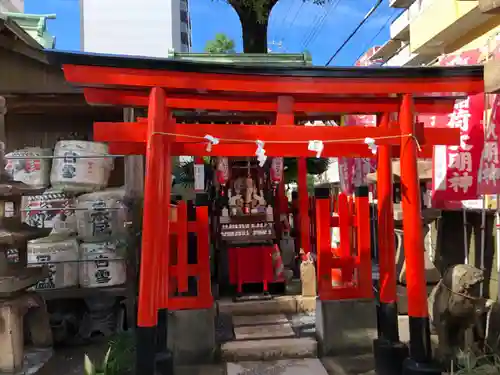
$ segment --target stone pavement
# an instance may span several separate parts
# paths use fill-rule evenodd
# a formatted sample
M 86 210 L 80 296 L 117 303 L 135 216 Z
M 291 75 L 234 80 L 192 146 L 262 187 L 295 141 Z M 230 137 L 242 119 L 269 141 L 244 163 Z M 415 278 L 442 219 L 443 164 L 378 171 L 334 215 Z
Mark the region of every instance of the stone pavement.
M 288 359 L 269 361 L 256 361 L 232 362 L 215 365 L 199 366 L 185 366 L 177 368 L 175 375 L 368 375 L 374 373 L 373 368 L 373 356 L 370 354 L 351 357 L 340 357 L 332 358 L 328 357 L 320 359 L 316 358 Z
M 234 332 L 234 339 L 221 343 L 221 358 L 226 362 L 261 361 L 270 361 L 288 358 L 313 358 L 317 356 L 317 343 L 313 332 L 307 335 L 305 327 L 314 322 L 314 316 L 301 318 L 298 315 L 295 319 L 282 313 L 276 313 L 271 314 L 249 315 L 234 315 L 231 319 L 231 325 Z
M 307 358 L 305 359 L 296 359 L 261 362 L 249 362 L 227 363 L 227 375 L 329 375 L 319 359 L 315 358 Z
M 222 358 L 226 363 L 202 366 L 184 366 L 176 368 L 175 375 L 310 375 L 367 375 L 373 373 L 374 363 L 372 354 L 317 358 L 317 344 L 315 338 L 315 316 L 313 312 L 298 311 L 297 305 L 284 309 L 271 309 L 265 304 L 259 304 L 260 314 L 252 316 L 230 313 L 228 323 L 231 337 L 222 342 Z M 83 375 L 83 355 L 88 352 L 91 357 L 100 356 L 106 351 L 107 345 L 103 343 L 85 347 L 58 349 L 49 363 L 38 375 Z M 400 333 L 402 341 L 408 341 L 408 317 L 400 317 Z

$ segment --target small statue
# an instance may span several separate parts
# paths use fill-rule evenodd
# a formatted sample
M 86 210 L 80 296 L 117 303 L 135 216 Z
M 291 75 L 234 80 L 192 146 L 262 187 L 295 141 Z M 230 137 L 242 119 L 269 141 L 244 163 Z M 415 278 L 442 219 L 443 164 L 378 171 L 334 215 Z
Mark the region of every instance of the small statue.
M 252 208 L 265 207 L 266 207 L 266 202 L 262 195 L 262 193 L 261 191 L 261 195 L 258 195 L 256 191 L 253 193 L 252 200 Z
M 494 301 L 480 296 L 480 286 L 484 279 L 483 271 L 470 265 L 460 264 L 448 268 L 439 283 L 435 286 L 428 298 L 429 313 L 431 328 L 435 329 L 439 339 L 439 358 L 445 364 L 449 364 L 461 350 L 465 351 L 476 349 L 467 343 L 466 336 L 475 330 L 481 339 L 485 336 L 481 321 L 482 315 L 490 309 Z
M 248 176 L 245 181 L 245 186 L 244 184 L 245 190 L 245 200 L 244 198 L 245 203 L 245 207 L 247 210 L 251 209 L 253 193 L 254 193 L 254 183 L 253 179 L 249 176 Z

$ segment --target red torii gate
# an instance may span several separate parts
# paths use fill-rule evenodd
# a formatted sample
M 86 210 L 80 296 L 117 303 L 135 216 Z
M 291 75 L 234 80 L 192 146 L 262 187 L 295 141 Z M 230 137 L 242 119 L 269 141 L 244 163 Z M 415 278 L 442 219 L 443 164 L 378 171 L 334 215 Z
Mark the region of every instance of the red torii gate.
M 428 68 L 304 68 L 264 68 L 181 62 L 170 60 L 146 59 L 50 52 L 50 56 L 62 64 L 66 78 L 69 82 L 83 86 L 86 98 L 90 103 L 99 104 L 148 107 L 148 118 L 134 123 L 95 123 L 94 135 L 95 140 L 109 142 L 111 152 L 119 154 L 146 154 L 146 175 L 138 318 L 138 327 L 155 327 L 158 308 L 168 308 L 168 298 L 158 299 L 158 289 L 168 290 L 167 275 L 169 226 L 165 219 L 158 231 L 157 217 L 170 217 L 171 155 L 255 156 L 257 139 L 264 142 L 267 156 L 299 157 L 299 197 L 300 229 L 309 234 L 308 200 L 305 188 L 305 157 L 315 157 L 308 149 L 309 140 L 323 141 L 322 157 L 350 156 L 355 157 L 375 157 L 364 142 L 366 137 L 373 139 L 379 147 L 379 192 L 389 192 L 391 187 L 390 158 L 400 156 L 402 166 L 404 244 L 406 260 L 411 341 L 410 360 L 405 367 L 405 373 L 416 373 L 416 369 L 426 369 L 427 373 L 440 373 L 432 368 L 425 283 L 420 198 L 416 159 L 420 157 L 431 157 L 433 145 L 459 145 L 459 131 L 455 129 L 424 129 L 414 118 L 417 113 L 449 113 L 456 97 L 483 91 L 482 67 Z M 235 125 L 177 124 L 171 113 L 173 108 L 276 112 L 276 126 Z M 395 274 L 391 204 L 386 202 L 380 206 L 379 218 L 387 224 L 381 226 L 379 236 L 386 248 L 380 250 L 381 296 L 382 305 L 395 306 Z M 343 113 L 382 113 L 379 128 L 345 127 L 293 127 L 295 115 L 308 112 Z M 221 139 L 221 143 L 216 145 L 208 153 L 206 135 Z M 398 122 L 389 122 L 390 112 L 399 112 Z M 301 245 L 307 252 L 310 240 L 304 235 Z M 438 93 L 445 98 L 429 96 Z

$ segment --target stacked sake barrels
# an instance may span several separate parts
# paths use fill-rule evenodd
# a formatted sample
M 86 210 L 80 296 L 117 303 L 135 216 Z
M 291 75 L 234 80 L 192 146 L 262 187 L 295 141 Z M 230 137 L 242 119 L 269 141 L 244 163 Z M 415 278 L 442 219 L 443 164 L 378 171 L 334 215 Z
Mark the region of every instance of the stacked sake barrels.
M 51 270 L 50 277 L 36 285 L 35 289 L 50 289 L 74 287 L 79 285 L 86 288 L 101 287 L 123 284 L 126 280 L 125 259 L 125 211 L 123 203 L 123 189 L 107 189 L 110 173 L 113 168 L 113 159 L 109 157 L 107 145 L 101 143 L 71 140 L 57 142 L 51 161 L 52 150 L 31 148 L 15 151 L 5 156 L 7 160 L 6 170 L 14 180 L 21 181 L 30 185 L 47 188 L 41 195 L 24 198 L 23 205 L 23 221 L 32 226 L 42 228 L 50 228 L 53 232 L 47 237 L 28 242 L 28 261 L 32 266 L 47 264 Z

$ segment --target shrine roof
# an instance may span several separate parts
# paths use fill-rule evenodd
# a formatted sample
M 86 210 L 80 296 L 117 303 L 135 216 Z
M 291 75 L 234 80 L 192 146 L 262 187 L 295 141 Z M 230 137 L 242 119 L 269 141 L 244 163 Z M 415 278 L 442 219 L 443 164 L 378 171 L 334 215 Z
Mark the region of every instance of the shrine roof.
M 88 66 L 148 70 L 162 70 L 191 73 L 224 74 L 234 74 L 262 76 L 301 77 L 368 79 L 380 79 L 401 78 L 418 80 L 419 79 L 434 79 L 465 77 L 483 79 L 483 65 L 477 65 L 446 67 L 441 66 L 421 67 L 360 67 L 354 66 L 348 67 L 286 66 L 245 65 L 235 63 L 231 64 L 212 62 L 188 61 L 169 58 L 157 58 L 134 56 L 111 55 L 47 50 L 46 53 L 50 62 L 56 65 L 83 65 Z

